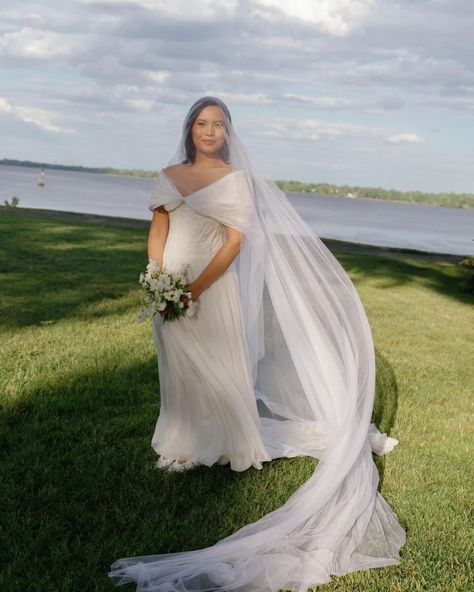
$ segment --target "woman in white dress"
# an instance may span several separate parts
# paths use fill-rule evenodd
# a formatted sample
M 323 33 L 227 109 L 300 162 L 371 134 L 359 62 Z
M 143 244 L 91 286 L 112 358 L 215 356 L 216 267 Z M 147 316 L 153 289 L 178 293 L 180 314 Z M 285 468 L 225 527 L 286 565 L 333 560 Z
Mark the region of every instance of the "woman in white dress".
M 182 317 L 172 322 L 163 323 L 157 314 L 152 322 L 158 351 L 161 403 L 160 413 L 152 441 L 153 448 L 160 456 L 156 466 L 173 470 L 183 470 L 200 464 L 229 463 L 232 470 L 242 471 L 252 466 L 261 470 L 263 461 L 270 461 L 272 457 L 265 447 L 260 430 L 255 394 L 249 370 L 249 363 L 240 303 L 238 279 L 233 263 L 241 248 L 241 232 L 210 217 L 199 214 L 187 203 L 205 193 L 226 192 L 242 172 L 234 169 L 224 161 L 221 155 L 225 139 L 223 114 L 217 105 L 204 107 L 195 119 L 190 130 L 195 151 L 192 162 L 171 166 L 161 172 L 171 189 L 182 196 L 181 200 L 156 207 L 151 203 L 153 214 L 148 243 L 149 258 L 155 260 L 160 268 L 177 269 L 186 262 L 191 266 L 189 290 L 193 300 L 199 303 L 199 314 L 193 317 Z
M 278 457 L 311 456 L 319 460 L 312 477 L 291 496 L 283 506 L 208 548 L 185 552 L 124 558 L 115 561 L 109 574 L 116 585 L 136 581 L 138 591 L 161 592 L 235 591 L 276 592 L 283 589 L 301 592 L 330 581 L 331 574 L 342 575 L 362 569 L 399 564 L 405 533 L 387 502 L 377 490 L 378 474 L 371 453 L 387 454 L 399 441 L 380 433 L 371 421 L 375 389 L 375 355 L 370 327 L 359 296 L 342 266 L 293 208 L 284 193 L 259 171 L 236 135 L 227 106 L 218 97 L 204 97 L 195 102 L 184 120 L 182 140 L 168 167 L 162 170 L 149 205 L 154 214 L 148 242 L 149 258 L 170 269 L 188 263 L 191 267 L 189 289 L 198 306 L 196 315 L 165 322 L 155 316 L 152 330 L 157 344 L 161 395 L 160 412 L 152 442 L 160 468 L 175 470 L 229 462 L 231 470 L 242 471 Z

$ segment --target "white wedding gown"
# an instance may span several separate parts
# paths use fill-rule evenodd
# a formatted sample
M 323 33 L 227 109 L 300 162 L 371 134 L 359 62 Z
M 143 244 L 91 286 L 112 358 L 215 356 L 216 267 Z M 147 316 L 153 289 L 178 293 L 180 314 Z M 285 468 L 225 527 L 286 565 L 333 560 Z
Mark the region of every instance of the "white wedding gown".
M 199 297 L 197 314 L 164 323 L 156 316 L 152 328 L 157 347 L 161 401 L 152 447 L 165 457 L 192 459 L 206 466 L 229 459 L 231 470 L 261 469 L 263 462 L 279 457 L 310 456 L 320 460 L 314 473 L 281 507 L 209 547 L 192 551 L 116 559 L 108 576 L 118 585 L 136 581 L 139 592 L 192 592 L 210 590 L 245 592 L 275 592 L 282 589 L 304 592 L 307 588 L 329 582 L 331 574 L 340 575 L 359 570 L 398 564 L 405 533 L 393 511 L 377 489 L 378 475 L 371 452 L 381 455 L 391 451 L 399 441 L 379 432 L 374 424 L 368 424 L 375 385 L 375 360 L 370 328 L 355 289 L 339 263 L 297 215 L 292 213 L 286 198 L 259 191 L 259 223 L 255 217 L 256 208 L 250 176 L 240 168 L 184 198 L 162 170 L 149 206 L 151 210 L 162 204 L 169 213 L 169 232 L 164 252 L 164 265 L 171 270 L 187 263 L 191 266 L 190 282 L 198 276 L 226 240 L 226 225 L 244 232 L 244 247 L 229 268 Z M 252 337 L 264 334 L 264 342 Z
M 237 273 L 233 264 L 197 299 L 198 309 L 197 315 L 164 322 L 158 314 L 153 318 L 153 332 L 158 351 L 161 404 L 159 416 L 152 441 L 152 445 L 156 453 L 170 459 L 191 459 L 209 467 L 218 461 L 223 464 L 228 458 L 232 470 L 242 471 L 252 466 L 261 470 L 263 461 L 271 461 L 271 456 L 262 439 L 254 391 L 249 369 L 248 353 L 244 335 Z M 163 256 L 163 266 L 174 271 L 187 263 L 192 267 L 188 277 L 189 283 L 196 279 L 226 240 L 225 226 L 212 218 L 195 212 L 184 199 L 179 203 L 165 206 L 169 213 L 169 232 Z
M 170 459 L 190 459 L 207 466 L 228 461 L 232 470 L 243 471 L 251 466 L 261 470 L 263 461 L 269 461 L 273 458 L 307 455 L 316 456 L 324 449 L 324 434 L 317 422 L 299 421 L 284 422 L 271 419 L 258 414 L 256 394 L 250 376 L 248 353 L 244 331 L 237 273 L 234 262 L 197 300 L 199 307 L 197 315 L 164 322 L 158 314 L 153 318 L 153 334 L 157 348 L 161 399 L 159 415 L 152 440 L 152 446 L 156 453 Z M 243 171 L 236 171 L 188 196 L 172 200 L 163 205 L 169 214 L 169 231 L 163 255 L 163 266 L 175 271 L 185 264 L 190 264 L 189 283 L 196 279 L 226 240 L 226 226 L 211 216 L 199 213 L 199 201 L 218 201 L 220 192 L 236 192 L 236 177 Z M 369 436 L 373 450 L 379 454 L 388 453 L 399 441 L 382 434 L 371 423 Z M 284 369 L 278 380 L 285 382 Z

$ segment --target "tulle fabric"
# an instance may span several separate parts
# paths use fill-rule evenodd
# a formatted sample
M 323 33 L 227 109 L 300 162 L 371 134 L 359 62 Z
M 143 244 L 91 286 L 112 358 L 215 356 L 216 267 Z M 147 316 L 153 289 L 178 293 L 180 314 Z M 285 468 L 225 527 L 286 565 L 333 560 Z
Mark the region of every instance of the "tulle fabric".
M 375 394 L 375 356 L 370 326 L 358 294 L 342 266 L 291 205 L 284 193 L 273 182 L 266 180 L 249 157 L 226 116 L 227 137 L 231 164 L 236 170 L 231 184 L 225 179 L 185 198 L 194 211 L 241 231 L 246 239 L 236 263 L 249 359 L 249 367 L 258 403 L 262 432 L 273 454 L 305 454 L 320 459 L 312 476 L 281 507 L 212 546 L 194 551 L 118 559 L 109 574 L 115 584 L 136 582 L 138 591 L 198 592 L 203 590 L 277 592 L 283 588 L 300 592 L 330 581 L 331 574 L 341 575 L 362 569 L 399 564 L 399 551 L 405 540 L 405 532 L 382 495 L 377 491 L 378 475 L 371 453 L 386 454 L 399 442 L 381 433 L 370 423 Z M 150 203 L 150 208 L 184 199 L 162 171 Z M 169 164 L 183 162 L 187 117 L 180 146 Z

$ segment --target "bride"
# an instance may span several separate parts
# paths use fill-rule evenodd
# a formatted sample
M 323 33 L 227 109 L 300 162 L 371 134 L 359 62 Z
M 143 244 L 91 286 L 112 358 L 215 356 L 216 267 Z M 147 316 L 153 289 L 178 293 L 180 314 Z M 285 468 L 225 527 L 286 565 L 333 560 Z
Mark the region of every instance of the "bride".
M 359 296 L 342 266 L 294 209 L 283 192 L 257 169 L 235 132 L 228 108 L 219 98 L 205 96 L 195 102 L 186 115 L 181 142 L 167 167 L 162 169 L 150 201 L 153 216 L 148 241 L 148 256 L 157 266 L 171 270 L 190 264 L 188 288 L 197 307 L 196 313 L 163 323 L 159 314 L 153 318 L 153 335 L 157 346 L 161 400 L 160 411 L 152 441 L 160 470 L 184 471 L 200 465 L 229 464 L 231 470 L 262 469 L 262 463 L 280 457 L 309 456 L 320 459 L 311 478 L 293 494 L 283 506 L 208 548 L 193 551 L 118 559 L 108 574 L 116 585 L 137 582 L 137 589 L 150 592 L 243 591 L 277 592 L 283 588 L 300 592 L 331 581 L 331 574 L 340 575 L 363 569 L 399 564 L 405 533 L 392 510 L 377 489 L 378 475 L 371 453 L 386 454 L 398 443 L 370 423 L 375 393 L 375 358 L 371 330 Z

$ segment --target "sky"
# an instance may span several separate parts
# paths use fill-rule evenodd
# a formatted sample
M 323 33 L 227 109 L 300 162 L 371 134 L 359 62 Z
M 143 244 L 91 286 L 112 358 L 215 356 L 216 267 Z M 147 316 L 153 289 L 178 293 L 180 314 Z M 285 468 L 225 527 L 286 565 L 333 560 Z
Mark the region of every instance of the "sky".
M 0 6 L 0 157 L 75 165 L 159 170 L 168 164 L 177 149 L 184 118 L 192 103 L 203 95 L 219 96 L 230 109 L 235 130 L 267 178 L 438 192 L 474 192 L 474 44 L 472 40 L 474 0 L 170 0 L 3 0 Z

